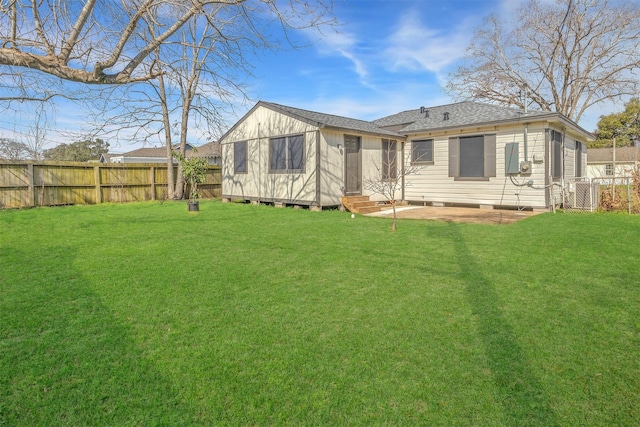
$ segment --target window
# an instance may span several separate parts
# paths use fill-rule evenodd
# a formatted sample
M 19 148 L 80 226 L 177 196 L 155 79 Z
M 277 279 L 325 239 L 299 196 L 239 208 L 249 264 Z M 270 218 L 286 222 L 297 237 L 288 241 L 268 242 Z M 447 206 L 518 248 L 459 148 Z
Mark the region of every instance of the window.
M 584 144 L 576 141 L 575 158 L 575 177 L 582 177 L 583 175 L 583 158 Z
M 426 140 L 416 140 L 412 141 L 411 160 L 412 164 L 433 164 L 433 139 L 428 139 Z
M 605 167 L 605 174 L 608 176 L 613 176 L 614 174 L 613 164 L 606 164 Z
M 562 143 L 563 137 L 561 133 L 555 130 L 551 130 L 552 152 L 552 175 L 553 179 L 557 179 L 561 178 L 562 174 L 562 166 L 563 162 L 562 155 Z
M 394 180 L 398 177 L 397 174 L 397 142 L 394 140 L 382 139 L 382 180 Z
M 457 179 L 476 180 L 485 180 L 496 176 L 496 135 L 478 135 L 480 136 L 457 137 L 453 137 L 449 139 L 449 176 Z
M 247 173 L 247 141 L 242 141 L 234 143 L 234 173 Z
M 304 135 L 294 135 L 284 137 L 272 138 L 269 140 L 270 172 L 304 172 Z

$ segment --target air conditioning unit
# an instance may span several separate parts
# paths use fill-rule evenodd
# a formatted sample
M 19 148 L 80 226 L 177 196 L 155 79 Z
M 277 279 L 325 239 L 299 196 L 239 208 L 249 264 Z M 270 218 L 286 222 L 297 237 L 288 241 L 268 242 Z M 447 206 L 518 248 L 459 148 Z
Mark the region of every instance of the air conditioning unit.
M 585 181 L 578 181 L 570 183 L 569 188 L 570 193 L 569 196 L 570 209 L 593 211 L 598 207 L 597 193 L 589 180 Z

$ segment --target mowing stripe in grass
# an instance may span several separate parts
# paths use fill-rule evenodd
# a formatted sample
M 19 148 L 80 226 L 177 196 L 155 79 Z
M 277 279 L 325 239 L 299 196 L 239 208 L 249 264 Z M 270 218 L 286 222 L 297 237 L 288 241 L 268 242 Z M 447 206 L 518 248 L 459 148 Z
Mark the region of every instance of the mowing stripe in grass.
M 634 425 L 639 420 L 640 384 L 640 294 L 637 263 L 639 218 L 613 215 L 541 215 L 507 226 L 400 220 L 397 233 L 388 232 L 389 219 L 356 217 L 336 211 L 313 212 L 203 201 L 200 213 L 190 214 L 183 203 L 87 206 L 0 212 L 0 419 L 8 425 L 307 425 Z

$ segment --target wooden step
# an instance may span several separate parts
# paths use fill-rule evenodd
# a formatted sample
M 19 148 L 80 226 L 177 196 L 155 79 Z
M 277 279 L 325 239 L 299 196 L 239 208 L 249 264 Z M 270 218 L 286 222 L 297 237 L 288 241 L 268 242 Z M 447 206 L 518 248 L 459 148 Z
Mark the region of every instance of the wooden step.
M 358 213 L 362 214 L 376 212 L 380 211 L 381 207 L 377 206 L 376 202 L 370 201 L 368 196 L 347 196 L 341 198 L 342 202 L 346 209 L 353 213 Z
M 366 207 L 375 206 L 376 204 L 375 202 L 371 201 L 357 201 L 359 202 L 350 203 L 351 206 L 357 208 L 362 208 Z
M 346 200 L 349 202 L 366 201 L 370 200 L 369 199 L 369 196 L 365 196 L 359 195 L 357 196 L 343 196 L 342 199 L 343 201 Z
M 358 213 L 363 214 L 365 214 L 377 212 L 381 211 L 381 206 L 375 205 L 374 206 L 370 206 L 361 208 L 358 209 Z

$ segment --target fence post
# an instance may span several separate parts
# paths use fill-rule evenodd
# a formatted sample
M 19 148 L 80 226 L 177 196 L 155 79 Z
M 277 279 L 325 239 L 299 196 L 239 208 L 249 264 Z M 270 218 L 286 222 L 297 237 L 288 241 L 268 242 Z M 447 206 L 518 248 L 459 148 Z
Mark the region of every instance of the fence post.
M 631 197 L 630 184 L 630 180 L 628 176 L 626 179 L 627 192 L 628 206 L 628 214 L 631 214 Z
M 150 171 L 151 177 L 150 175 L 151 195 L 151 200 L 156 200 L 156 192 L 155 173 L 155 168 L 156 167 L 152 166 L 150 167 Z
M 96 200 L 96 204 L 101 204 L 102 202 L 101 180 L 101 175 L 100 166 L 94 166 L 94 178 L 95 182 Z
M 27 170 L 28 198 L 28 206 L 33 207 L 35 206 L 35 191 L 34 170 L 34 166 L 32 162 L 27 165 Z

